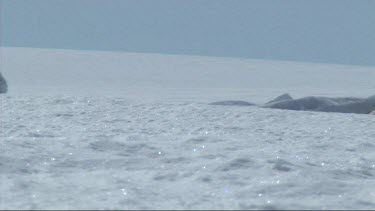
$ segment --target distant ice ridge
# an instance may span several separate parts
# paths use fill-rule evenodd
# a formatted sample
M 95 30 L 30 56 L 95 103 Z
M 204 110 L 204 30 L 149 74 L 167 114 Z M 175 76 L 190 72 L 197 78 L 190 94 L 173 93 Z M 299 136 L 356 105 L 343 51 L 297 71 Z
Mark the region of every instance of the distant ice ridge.
M 259 107 L 268 108 L 278 109 L 295 110 L 310 111 L 331 112 L 346 113 L 369 114 L 375 114 L 375 95 L 367 98 L 363 98 L 345 97 L 338 98 L 320 97 L 310 96 L 297 99 L 293 99 L 289 94 L 284 94 L 280 96 L 263 105 L 259 105 Z M 240 106 L 249 105 L 256 105 L 245 101 L 220 101 L 218 102 L 211 103 L 211 105 L 235 105 Z
M 8 89 L 7 83 L 5 79 L 0 72 L 0 93 L 6 93 Z

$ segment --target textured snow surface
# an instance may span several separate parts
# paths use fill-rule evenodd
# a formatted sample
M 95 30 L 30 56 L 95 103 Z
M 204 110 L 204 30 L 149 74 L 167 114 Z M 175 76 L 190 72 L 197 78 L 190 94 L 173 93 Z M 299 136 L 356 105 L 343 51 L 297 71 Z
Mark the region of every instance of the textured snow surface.
M 324 79 L 323 72 L 331 79 L 341 66 L 329 65 L 316 65 L 315 73 L 311 64 L 289 64 L 283 80 L 266 88 L 265 74 L 276 80 L 270 73 L 282 70 L 283 64 L 274 69 L 265 61 L 237 60 L 242 66 L 231 59 L 182 57 L 142 55 L 153 59 L 132 62 L 145 72 L 151 60 L 160 73 L 176 66 L 176 72 L 182 63 L 190 67 L 193 73 L 191 79 L 197 78 L 195 85 L 202 85 L 198 90 L 186 83 L 182 85 L 177 73 L 171 73 L 177 81 L 148 77 L 140 81 L 123 78 L 126 82 L 122 87 L 118 76 L 129 73 L 116 72 L 116 65 L 106 53 L 21 49 L 3 49 L 5 58 L 2 64 L 4 76 L 8 79 L 9 94 L 0 95 L 0 209 L 273 209 L 373 209 L 375 205 L 375 120 L 373 115 L 330 113 L 279 110 L 263 108 L 209 105 L 212 100 L 243 100 L 265 102 L 284 92 L 302 96 L 314 94 L 329 96 L 348 96 L 365 97 L 374 93 L 373 68 L 342 67 L 344 75 L 335 81 L 313 80 L 307 85 L 298 80 L 303 75 Z M 84 80 L 92 69 L 82 69 L 96 63 L 111 70 L 110 81 L 104 86 L 95 86 L 103 82 L 94 73 L 93 80 Z M 249 80 L 259 84 L 251 83 L 244 88 L 232 81 L 225 83 L 225 68 L 229 69 L 230 64 L 240 69 L 239 74 L 231 77 L 235 79 L 253 76 Z M 204 81 L 198 73 L 214 76 L 215 66 L 219 71 L 215 78 L 223 85 L 221 98 L 214 80 L 208 77 Z M 161 81 L 170 88 L 140 89 Z M 124 69 L 130 60 L 128 54 L 124 54 L 118 69 Z M 138 94 L 127 96 L 120 93 L 138 90 Z M 249 73 L 245 71 L 245 67 L 255 68 Z M 72 73 L 69 69 L 77 70 L 77 76 Z M 133 81 L 134 87 L 126 86 Z M 97 55 L 97 60 L 92 60 L 93 55 Z M 255 70 L 257 66 L 265 72 Z M 53 78 L 56 73 L 61 79 Z M 114 55 L 121 59 L 120 53 Z
M 375 142 L 374 116 L 353 114 L 332 114 L 313 112 L 298 112 L 246 107 L 235 107 L 215 106 L 197 103 L 177 102 L 165 103 L 161 102 L 145 103 L 117 98 L 104 98 L 100 99 L 61 97 L 23 97 L 1 96 L 2 108 L 2 127 L 0 147 L 1 185 L 1 195 L 0 208 L 17 208 L 35 209 L 45 208 L 110 209 L 144 209 L 148 208 L 207 209 L 322 208 L 373 208 L 375 204 Z

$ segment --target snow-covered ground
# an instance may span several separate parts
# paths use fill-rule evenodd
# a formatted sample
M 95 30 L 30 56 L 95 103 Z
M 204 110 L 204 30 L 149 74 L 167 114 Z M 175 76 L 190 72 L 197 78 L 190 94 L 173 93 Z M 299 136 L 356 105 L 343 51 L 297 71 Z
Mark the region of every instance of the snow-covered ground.
M 1 70 L 9 85 L 9 93 L 0 97 L 0 209 L 216 209 L 291 209 L 296 208 L 319 209 L 372 209 L 375 205 L 375 120 L 373 115 L 329 113 L 277 110 L 262 108 L 211 105 L 207 104 L 217 100 L 244 100 L 257 103 L 263 103 L 287 91 L 295 98 L 309 95 L 366 97 L 375 94 L 375 67 L 367 67 L 225 58 L 106 52 L 12 48 L 1 48 Z

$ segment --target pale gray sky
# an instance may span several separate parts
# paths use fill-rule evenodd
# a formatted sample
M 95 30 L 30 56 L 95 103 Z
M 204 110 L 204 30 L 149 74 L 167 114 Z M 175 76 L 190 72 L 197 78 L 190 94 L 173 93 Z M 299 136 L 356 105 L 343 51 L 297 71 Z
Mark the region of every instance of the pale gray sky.
M 6 46 L 57 48 L 163 53 L 256 58 L 364 65 L 375 65 L 375 0 L 369 0 L 181 0 L 0 0 L 1 8 L 1 45 Z

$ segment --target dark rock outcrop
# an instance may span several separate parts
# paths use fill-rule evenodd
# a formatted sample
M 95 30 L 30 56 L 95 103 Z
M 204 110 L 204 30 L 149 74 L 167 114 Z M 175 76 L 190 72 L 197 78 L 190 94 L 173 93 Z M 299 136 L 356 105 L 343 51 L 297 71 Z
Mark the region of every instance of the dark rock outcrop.
M 233 106 L 254 106 L 255 104 L 249 102 L 236 100 L 231 100 L 227 101 L 221 101 L 210 103 L 210 105 L 216 105 Z
M 278 102 L 289 100 L 293 100 L 293 99 L 288 93 L 284 93 L 286 94 L 281 95 L 270 101 L 265 104 L 265 105 Z
M 0 93 L 6 93 L 8 91 L 8 87 L 7 83 L 5 79 L 0 72 Z
M 369 114 L 375 114 L 375 95 L 367 98 L 342 97 L 340 98 L 318 97 L 312 96 L 297 99 L 293 99 L 289 94 L 284 94 L 263 105 L 257 105 L 260 107 L 265 108 L 280 109 L 302 111 L 310 111 L 329 112 L 346 113 Z M 244 101 L 222 101 L 211 103 L 211 105 L 241 106 L 252 106 L 256 104 L 254 104 Z
M 375 99 L 371 98 L 351 98 L 353 97 L 339 98 L 317 97 L 309 96 L 311 97 L 306 97 L 298 99 L 278 102 L 264 105 L 263 107 L 267 108 L 282 109 L 291 110 L 314 111 L 328 112 L 349 113 L 368 114 L 375 109 Z

